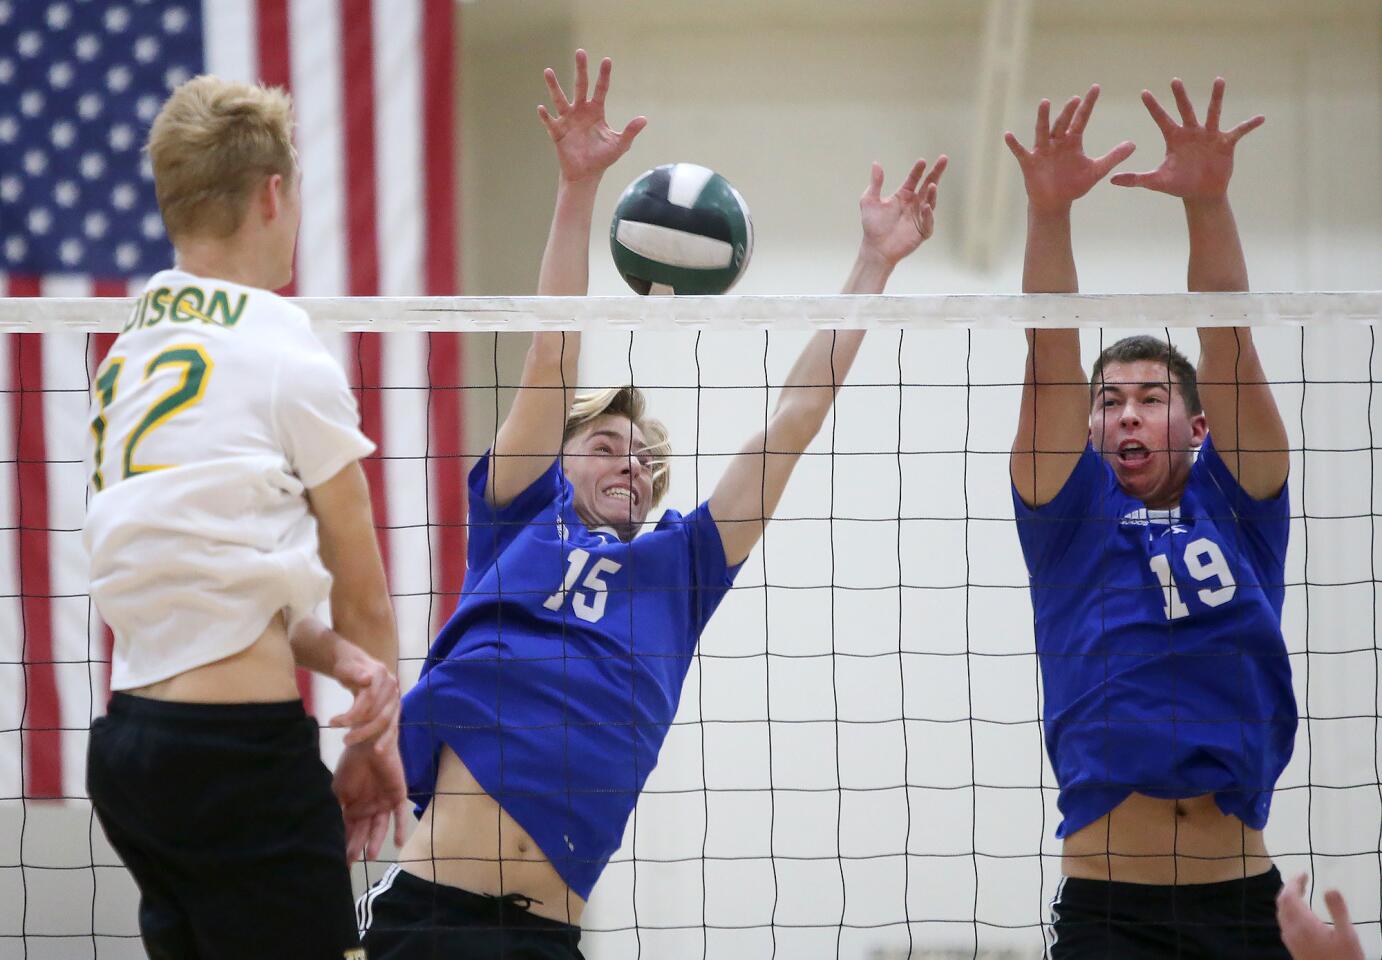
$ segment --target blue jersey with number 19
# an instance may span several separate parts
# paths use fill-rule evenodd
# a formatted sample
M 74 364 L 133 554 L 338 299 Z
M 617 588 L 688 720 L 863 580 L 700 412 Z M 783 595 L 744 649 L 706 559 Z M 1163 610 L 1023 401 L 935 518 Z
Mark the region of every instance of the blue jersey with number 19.
M 699 635 L 731 584 L 739 567 L 728 568 L 718 529 L 706 503 L 684 516 L 669 509 L 653 529 L 626 543 L 609 530 L 588 530 L 575 512 L 572 487 L 557 462 L 509 504 L 497 509 L 485 502 L 488 455 L 470 473 L 468 570 L 459 607 L 434 641 L 419 681 L 403 699 L 401 743 L 411 796 L 423 810 L 434 795 L 440 748 L 446 744 L 460 757 L 487 793 L 532 836 L 567 884 L 584 899 L 621 841 L 624 828 L 669 729 Z
M 1110 466 L 1088 446 L 1056 499 L 1034 510 L 1013 491 L 1018 531 L 1028 568 L 1044 691 L 1046 744 L 1060 789 L 1058 838 L 1068 836 L 1109 812 L 1133 792 L 1168 799 L 1213 794 L 1219 809 L 1260 830 L 1267 821 L 1272 791 L 1292 752 L 1298 718 L 1281 624 L 1289 514 L 1287 489 L 1269 500 L 1255 501 L 1242 488 L 1207 438 L 1190 472 L 1179 507 L 1153 511 L 1121 489 Z

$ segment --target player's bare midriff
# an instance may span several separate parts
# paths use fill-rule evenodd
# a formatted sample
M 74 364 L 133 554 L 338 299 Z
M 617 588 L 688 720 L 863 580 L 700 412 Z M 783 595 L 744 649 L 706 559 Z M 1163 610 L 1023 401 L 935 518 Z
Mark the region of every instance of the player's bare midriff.
M 434 797 L 397 858 L 402 869 L 425 880 L 479 894 L 494 895 L 518 894 L 531 899 L 530 912 L 563 923 L 578 925 L 586 902 L 568 887 L 536 842 L 487 794 L 462 761 L 448 746 L 442 748 Z
M 1263 874 L 1273 866 L 1260 831 L 1247 827 L 1239 818 L 1221 813 L 1211 794 L 1179 800 L 1158 799 L 1134 793 L 1108 814 L 1064 839 L 1062 871 L 1068 877 L 1157 885 L 1215 883 Z
M 296 683 L 295 664 L 283 618 L 279 613 L 249 648 L 231 656 L 146 686 L 124 691 L 131 695 L 158 700 L 193 703 L 264 703 L 296 700 L 301 696 Z

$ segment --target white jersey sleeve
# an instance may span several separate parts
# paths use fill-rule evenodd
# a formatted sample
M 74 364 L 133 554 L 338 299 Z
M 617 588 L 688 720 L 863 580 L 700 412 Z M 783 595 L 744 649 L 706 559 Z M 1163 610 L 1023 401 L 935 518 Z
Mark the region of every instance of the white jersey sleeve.
M 375 447 L 360 431 L 358 409 L 343 372 L 335 360 L 323 349 L 316 353 L 294 353 L 283 357 L 278 367 L 272 407 L 280 440 L 289 465 L 307 488 L 311 489 L 330 479 L 349 464 L 371 453 Z

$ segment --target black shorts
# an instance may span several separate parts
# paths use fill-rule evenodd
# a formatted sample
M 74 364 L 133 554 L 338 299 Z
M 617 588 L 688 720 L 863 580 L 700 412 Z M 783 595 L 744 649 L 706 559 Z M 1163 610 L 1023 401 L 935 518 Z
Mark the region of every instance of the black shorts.
M 1282 942 L 1274 902 L 1283 882 L 1275 867 L 1264 874 L 1228 882 L 1164 886 L 1063 878 L 1052 906 L 1053 919 L 1049 957 L 1053 960 L 1077 960 L 1143 958 L 1202 960 L 1291 960 Z
M 92 803 L 110 842 L 131 872 L 141 892 L 139 923 L 149 960 L 246 960 L 363 960 L 352 910 L 352 893 L 342 816 L 331 790 L 331 775 L 320 760 L 317 725 L 298 701 L 262 704 L 191 704 L 163 702 L 114 693 L 106 716 L 93 721 L 88 752 L 87 783 Z
M 482 895 L 428 881 L 405 872 L 393 864 L 357 903 L 357 916 L 370 960 L 433 960 L 440 957 L 485 960 L 583 960 L 579 950 L 580 928 L 533 914 L 522 905 L 523 897 Z

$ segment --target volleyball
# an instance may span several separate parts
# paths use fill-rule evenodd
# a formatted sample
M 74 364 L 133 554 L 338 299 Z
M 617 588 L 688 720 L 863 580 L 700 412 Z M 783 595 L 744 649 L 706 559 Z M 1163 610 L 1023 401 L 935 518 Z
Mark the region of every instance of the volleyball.
M 610 242 L 615 265 L 627 283 L 639 294 L 722 294 L 732 288 L 747 267 L 753 248 L 753 231 L 750 212 L 741 195 L 723 176 L 703 166 L 687 163 L 660 165 L 637 178 L 623 193 L 618 202 L 611 227 Z

